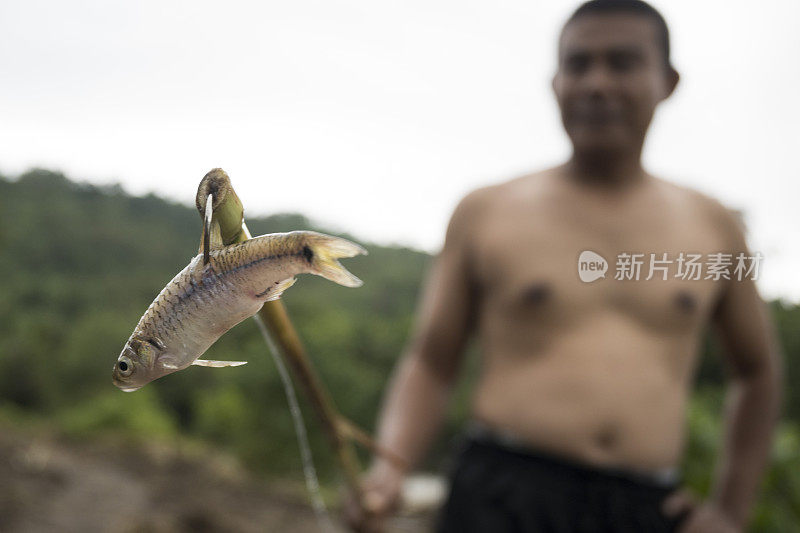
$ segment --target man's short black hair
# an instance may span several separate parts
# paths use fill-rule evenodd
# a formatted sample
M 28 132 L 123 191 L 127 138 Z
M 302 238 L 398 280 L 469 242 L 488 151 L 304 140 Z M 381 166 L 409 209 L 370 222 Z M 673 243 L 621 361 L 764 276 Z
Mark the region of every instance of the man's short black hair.
M 670 61 L 670 46 L 669 31 L 665 20 L 661 14 L 653 7 L 649 4 L 641 0 L 589 0 L 578 7 L 566 22 L 565 27 L 575 20 L 583 16 L 593 14 L 620 13 L 627 13 L 638 14 L 646 17 L 653 21 L 656 26 L 658 43 L 663 52 L 665 66 L 669 69 L 673 68 Z

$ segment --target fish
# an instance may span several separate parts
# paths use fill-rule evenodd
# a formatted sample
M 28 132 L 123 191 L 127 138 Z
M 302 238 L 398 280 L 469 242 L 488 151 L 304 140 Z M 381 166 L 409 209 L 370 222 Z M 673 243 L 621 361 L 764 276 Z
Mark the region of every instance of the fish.
M 279 299 L 285 290 L 292 286 L 298 274 L 314 274 L 348 287 L 361 287 L 362 281 L 342 266 L 337 259 L 368 254 L 362 246 L 345 239 L 311 231 L 298 231 L 263 235 L 235 244 L 222 246 L 217 223 L 210 232 L 206 226 L 200 252 L 166 285 L 147 309 L 124 346 L 113 367 L 112 378 L 114 385 L 126 392 L 136 391 L 153 380 L 194 365 L 210 367 L 227 367 L 245 364 L 241 361 L 213 361 L 200 358 L 213 343 L 234 326 L 257 313 L 266 302 Z

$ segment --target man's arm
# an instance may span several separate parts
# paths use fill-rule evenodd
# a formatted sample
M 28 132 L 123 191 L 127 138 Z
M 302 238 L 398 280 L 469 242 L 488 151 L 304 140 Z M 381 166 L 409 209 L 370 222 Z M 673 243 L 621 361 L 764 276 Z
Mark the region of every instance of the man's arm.
M 722 344 L 730 370 L 730 387 L 726 398 L 725 437 L 723 452 L 716 474 L 712 500 L 741 527 L 745 526 L 769 457 L 773 432 L 780 412 L 781 390 L 779 349 L 767 307 L 758 294 L 754 281 L 750 278 L 738 280 L 733 275 L 719 301 L 714 318 L 715 331 Z M 728 220 L 733 242 L 734 265 L 739 252 L 750 257 L 740 224 L 732 215 Z
M 444 246 L 435 262 L 425 285 L 411 341 L 396 368 L 390 382 L 378 423 L 378 444 L 405 459 L 410 468 L 418 464 L 426 453 L 442 424 L 452 386 L 458 372 L 475 313 L 475 284 L 470 246 L 470 227 L 475 221 L 479 193 L 472 193 L 459 204 L 450 220 Z M 379 531 L 383 517 L 396 503 L 405 472 L 384 458 L 377 455 L 364 483 L 364 499 L 374 516 L 365 516 L 350 507 L 348 519 L 355 528 L 362 531 Z
M 730 377 L 725 406 L 725 435 L 722 455 L 718 463 L 709 505 L 724 514 L 737 529 L 745 529 L 769 455 L 773 432 L 779 415 L 781 398 L 781 379 L 779 349 L 767 307 L 758 294 L 754 281 L 750 279 L 737 280 L 732 271 L 731 280 L 727 281 L 714 312 L 713 319 L 714 330 L 722 344 Z M 725 212 L 724 225 L 731 238 L 734 267 L 739 253 L 749 256 L 741 226 L 731 213 Z M 686 531 L 707 531 L 701 524 L 692 525 L 701 517 L 692 517 L 687 525 Z
M 469 248 L 469 224 L 474 214 L 474 198 L 467 198 L 458 207 L 451 218 L 444 246 L 435 262 L 425 285 L 411 341 L 393 375 L 379 420 L 378 431 L 378 443 L 396 452 L 413 467 L 423 458 L 441 424 L 449 397 L 449 393 L 458 371 L 474 313 L 474 285 Z

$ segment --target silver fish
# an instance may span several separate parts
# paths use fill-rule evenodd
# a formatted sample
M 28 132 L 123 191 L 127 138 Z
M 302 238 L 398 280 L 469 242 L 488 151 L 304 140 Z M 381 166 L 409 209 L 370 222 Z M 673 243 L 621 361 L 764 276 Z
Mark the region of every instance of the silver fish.
M 153 380 L 194 364 L 213 367 L 236 366 L 245 363 L 233 361 L 209 361 L 198 359 L 219 337 L 241 321 L 257 313 L 265 302 L 277 299 L 295 282 L 295 275 L 303 273 L 315 274 L 349 287 L 358 287 L 363 283 L 336 260 L 367 253 L 361 246 L 344 239 L 310 231 L 293 232 L 263 235 L 234 245 L 222 246 L 217 240 L 217 246 L 194 257 L 187 266 L 168 283 L 148 308 L 125 345 L 114 366 L 112 376 L 113 383 L 125 392 L 135 391 Z

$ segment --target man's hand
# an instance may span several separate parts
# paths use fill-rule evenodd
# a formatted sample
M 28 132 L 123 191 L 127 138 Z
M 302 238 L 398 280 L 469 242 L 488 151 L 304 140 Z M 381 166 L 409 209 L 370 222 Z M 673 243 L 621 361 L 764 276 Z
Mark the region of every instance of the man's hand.
M 361 505 L 351 492 L 346 495 L 343 508 L 344 518 L 346 522 L 352 530 L 358 533 L 380 533 L 384 531 L 386 518 L 399 506 L 402 486 L 405 474 L 387 462 L 379 462 L 370 469 L 364 477 L 361 484 L 362 500 Z
M 707 502 L 694 509 L 679 529 L 679 533 L 741 533 L 742 529 L 737 526 L 732 519 L 714 504 Z
M 693 495 L 684 489 L 680 489 L 663 500 L 662 511 L 668 516 L 675 518 L 681 514 L 688 513 L 677 533 L 741 533 L 742 529 L 735 524 L 732 518 L 711 502 L 699 504 Z

